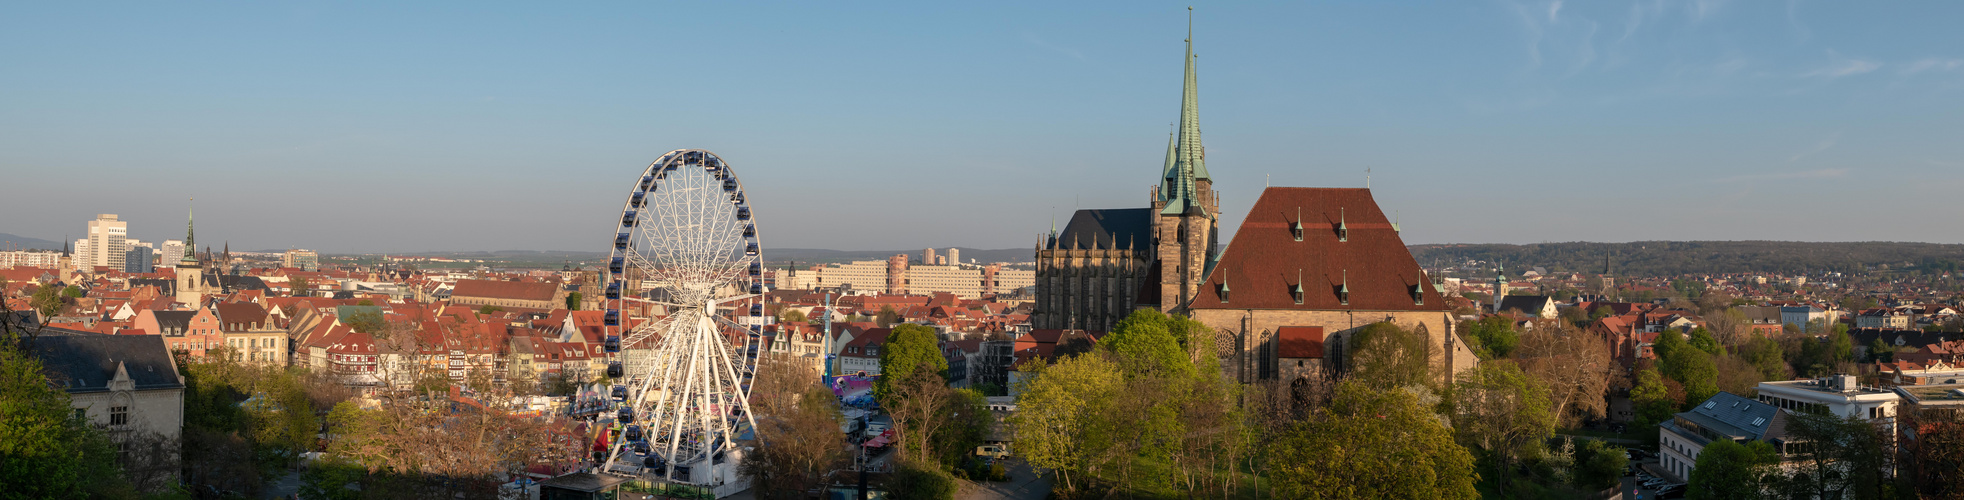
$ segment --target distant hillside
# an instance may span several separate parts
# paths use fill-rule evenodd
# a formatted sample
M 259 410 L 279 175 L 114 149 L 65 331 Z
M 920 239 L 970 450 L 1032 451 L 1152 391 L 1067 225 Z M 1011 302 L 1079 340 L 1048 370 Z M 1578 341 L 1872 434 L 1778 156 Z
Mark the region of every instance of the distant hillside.
M 1498 244 L 1434 244 L 1410 246 L 1410 250 L 1421 265 L 1436 268 L 1462 264 L 1469 260 L 1498 262 L 1515 269 L 1539 266 L 1554 272 L 1599 273 L 1604 269 L 1606 255 L 1614 273 L 1627 276 L 1664 276 L 1753 272 L 1782 273 L 1856 272 L 1886 265 L 1895 270 L 1908 267 L 1954 269 L 1964 261 L 1964 245 L 1896 242 L 1836 242 L 1826 243 L 1767 241 L 1648 241 L 1624 243 L 1569 242 L 1520 245 Z
M 63 250 L 62 242 L 37 239 L 6 233 L 0 233 L 0 250 L 15 249 L 32 249 Z

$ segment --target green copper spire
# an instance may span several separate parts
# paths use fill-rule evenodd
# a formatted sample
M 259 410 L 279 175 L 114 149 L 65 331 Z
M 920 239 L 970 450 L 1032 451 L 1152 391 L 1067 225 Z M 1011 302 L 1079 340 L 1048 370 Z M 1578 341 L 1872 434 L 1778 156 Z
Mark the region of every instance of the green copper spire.
M 180 265 L 196 265 L 194 231 L 194 208 L 187 208 L 187 234 L 184 246 L 184 253 L 181 258 Z
M 1162 214 L 1182 213 L 1190 206 L 1198 206 L 1196 180 L 1212 180 L 1204 165 L 1204 149 L 1202 145 L 1198 121 L 1197 82 L 1192 45 L 1191 7 L 1189 7 L 1189 35 L 1186 41 L 1185 68 L 1182 105 L 1180 117 L 1174 137 L 1170 138 L 1168 155 L 1163 173 L 1161 199 L 1167 202 Z

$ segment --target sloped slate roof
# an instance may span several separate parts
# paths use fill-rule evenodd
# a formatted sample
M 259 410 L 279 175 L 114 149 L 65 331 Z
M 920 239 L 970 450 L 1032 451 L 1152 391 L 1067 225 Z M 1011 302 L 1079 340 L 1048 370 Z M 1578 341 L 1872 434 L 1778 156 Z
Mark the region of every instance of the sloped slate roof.
M 1269 187 L 1262 193 L 1189 307 L 1195 309 L 1400 310 L 1448 311 L 1446 301 L 1430 283 L 1367 189 Z M 1290 293 L 1293 286 L 1300 284 L 1304 292 L 1302 304 L 1296 304 Z M 1231 290 L 1228 303 L 1218 299 L 1217 290 L 1225 282 Z M 1297 221 L 1303 225 L 1303 241 L 1295 241 L 1291 229 Z M 1347 241 L 1339 241 L 1336 229 L 1340 222 L 1347 230 Z M 1339 302 L 1338 289 L 1348 288 L 1348 305 Z M 1413 290 L 1422 295 L 1424 304 L 1415 304 Z
M 29 348 L 42 362 L 50 380 L 65 385 L 67 392 L 78 393 L 108 391 L 108 381 L 115 376 L 118 362 L 122 363 L 137 390 L 180 389 L 184 387 L 163 338 L 155 335 L 128 336 L 120 335 L 95 335 L 49 336 L 44 335 L 33 340 Z
M 1720 434 L 1757 440 L 1782 437 L 1785 425 L 1784 412 L 1777 407 L 1748 398 L 1726 392 L 1721 392 L 1690 410 L 1676 415 Z M 1687 432 L 1691 437 L 1698 437 L 1695 432 Z
M 1087 249 L 1130 249 L 1147 250 L 1154 244 L 1151 238 L 1152 210 L 1145 208 L 1132 209 L 1085 209 L 1077 211 L 1062 232 L 1058 233 L 1053 243 L 1055 248 L 1072 249 L 1074 244 Z
M 1518 296 L 1511 295 L 1502 297 L 1501 305 L 1496 312 L 1508 310 L 1518 310 L 1530 314 L 1539 315 L 1551 298 L 1546 296 Z

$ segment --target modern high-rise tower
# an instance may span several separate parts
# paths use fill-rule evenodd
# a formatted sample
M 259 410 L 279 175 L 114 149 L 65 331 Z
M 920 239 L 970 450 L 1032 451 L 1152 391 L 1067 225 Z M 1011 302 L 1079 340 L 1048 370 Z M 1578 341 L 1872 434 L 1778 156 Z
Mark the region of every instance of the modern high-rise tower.
M 105 266 L 117 271 L 124 270 L 127 247 L 126 240 L 128 231 L 127 222 L 119 220 L 116 214 L 99 214 L 96 219 L 88 222 L 86 235 L 87 247 L 83 255 L 78 256 L 78 268 L 87 269 L 96 266 Z

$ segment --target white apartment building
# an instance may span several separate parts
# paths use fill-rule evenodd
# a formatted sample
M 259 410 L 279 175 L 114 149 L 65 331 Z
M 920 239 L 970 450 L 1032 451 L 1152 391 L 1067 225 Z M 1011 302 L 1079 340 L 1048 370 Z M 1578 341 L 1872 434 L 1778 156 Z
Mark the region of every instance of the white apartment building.
M 0 251 L 0 268 L 21 267 L 55 268 L 60 265 L 61 253 L 54 251 L 33 251 L 23 250 L 21 251 Z
M 951 293 L 963 299 L 974 299 L 990 293 L 1005 293 L 1035 285 L 1035 270 L 1002 269 L 1000 265 L 979 266 L 939 265 L 908 265 L 900 275 L 907 293 L 924 295 L 940 292 Z M 781 283 L 785 289 L 804 289 L 827 288 L 849 285 L 852 289 L 873 292 L 883 292 L 889 290 L 888 281 L 893 274 L 889 261 L 857 261 L 847 264 L 832 264 L 809 270 L 794 270 L 784 275 Z
M 170 239 L 166 239 L 162 244 L 159 255 L 160 267 L 174 267 L 176 263 L 182 259 L 185 251 L 185 245 L 182 240 Z
M 125 254 L 128 249 L 126 240 L 128 230 L 126 221 L 119 221 L 117 214 L 99 214 L 95 220 L 90 221 L 87 225 L 86 237 L 87 247 L 86 252 L 78 246 L 76 254 L 77 269 L 89 269 L 94 266 L 106 266 L 114 270 L 123 270 L 125 262 Z
M 801 289 L 830 288 L 849 285 L 852 289 L 879 293 L 887 290 L 888 260 L 876 260 L 874 261 L 856 261 L 845 264 L 830 264 L 814 269 L 791 271 L 788 275 L 789 279 L 780 286 L 786 289 Z
M 1860 386 L 1855 375 L 1837 375 L 1809 380 L 1777 381 L 1762 382 L 1756 387 L 1760 401 L 1783 409 L 1800 410 L 1810 409 L 1823 410 L 1840 417 L 1858 417 L 1870 420 L 1893 419 L 1900 397 L 1894 392 L 1884 388 Z

